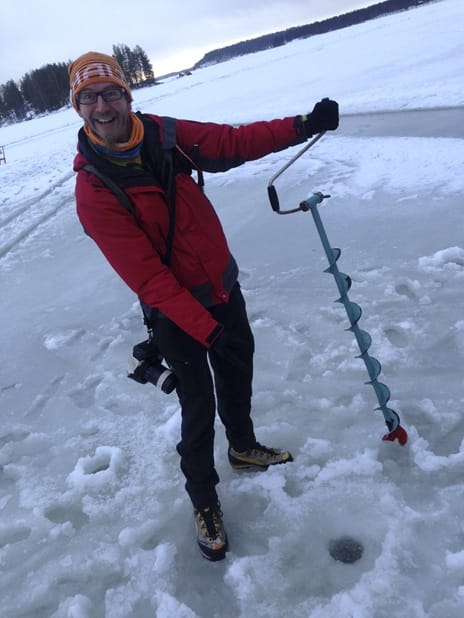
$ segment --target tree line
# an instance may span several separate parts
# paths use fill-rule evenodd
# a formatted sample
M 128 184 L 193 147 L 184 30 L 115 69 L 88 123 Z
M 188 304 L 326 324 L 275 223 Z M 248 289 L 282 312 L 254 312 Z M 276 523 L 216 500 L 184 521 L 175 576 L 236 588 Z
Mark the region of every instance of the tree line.
M 320 21 L 309 24 L 289 28 L 285 30 L 272 33 L 207 52 L 193 67 L 195 69 L 226 61 L 238 56 L 253 53 L 280 46 L 300 38 L 306 38 L 355 25 L 385 15 L 417 6 L 434 0 L 386 0 L 379 3 Z
M 25 74 L 18 83 L 11 79 L 0 85 L 0 123 L 17 122 L 32 117 L 37 114 L 47 113 L 61 108 L 69 103 L 69 81 L 68 68 L 71 63 L 70 59 L 68 62 L 53 63 L 31 71 Z M 131 89 L 156 83 L 152 65 L 145 51 L 138 45 L 131 49 L 126 45 L 121 44 L 112 46 L 112 54 L 122 67 Z

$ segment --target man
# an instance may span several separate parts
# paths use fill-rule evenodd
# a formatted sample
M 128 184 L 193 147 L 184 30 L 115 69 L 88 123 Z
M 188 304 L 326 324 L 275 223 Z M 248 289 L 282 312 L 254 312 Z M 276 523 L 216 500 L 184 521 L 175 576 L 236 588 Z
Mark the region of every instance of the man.
M 89 51 L 70 65 L 71 102 L 85 123 L 79 134 L 78 153 L 75 159 L 77 212 L 82 224 L 115 270 L 140 299 L 149 328 L 155 333 L 157 346 L 175 374 L 182 413 L 181 439 L 177 447 L 186 481 L 185 487 L 193 503 L 198 545 L 204 557 L 213 560 L 223 559 L 228 548 L 216 487 L 219 479 L 215 469 L 213 451 L 214 441 L 215 393 L 218 413 L 225 427 L 230 465 L 237 470 L 253 468 L 264 470 L 270 466 L 293 461 L 290 452 L 266 447 L 257 442 L 250 416 L 254 343 L 238 278 L 238 267 L 229 250 L 223 230 L 212 205 L 191 176 L 192 168 L 212 172 L 223 171 L 301 142 L 317 132 L 336 129 L 338 125 L 338 103 L 326 99 L 316 104 L 311 114 L 238 127 L 171 119 L 166 120 L 154 115 L 134 114 L 131 110 L 131 92 L 120 66 L 111 56 Z M 130 200 L 133 211 L 129 212 L 102 178 L 101 173 L 115 181 Z M 162 146 L 175 136 L 174 154 L 169 161 Z M 94 170 L 85 169 L 90 163 Z

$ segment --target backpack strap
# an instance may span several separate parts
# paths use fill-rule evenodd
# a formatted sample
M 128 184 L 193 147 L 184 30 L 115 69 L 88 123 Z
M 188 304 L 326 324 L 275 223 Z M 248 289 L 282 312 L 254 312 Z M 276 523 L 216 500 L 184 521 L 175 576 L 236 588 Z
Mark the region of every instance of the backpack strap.
M 171 264 L 171 258 L 175 226 L 176 208 L 176 190 L 175 175 L 181 168 L 177 168 L 177 159 L 173 156 L 176 149 L 176 119 L 171 117 L 163 116 L 161 122 L 162 137 L 160 141 L 158 128 L 153 121 L 142 113 L 136 112 L 144 125 L 144 142 L 143 155 L 146 161 L 151 167 L 154 176 L 160 183 L 167 197 L 169 216 L 169 226 L 166 241 L 166 252 L 163 258 L 163 263 L 168 266 Z
M 102 172 L 92 164 L 87 164 L 82 168 L 98 177 L 113 193 L 124 207 L 135 217 L 135 209 L 129 197 L 125 191 L 107 175 Z
M 174 152 L 176 145 L 176 119 L 169 117 L 162 117 L 162 149 L 163 153 L 162 172 L 162 183 L 165 179 L 165 189 L 168 201 L 169 213 L 169 226 L 166 241 L 166 245 L 167 249 L 164 258 L 164 262 L 168 267 L 171 263 L 172 251 L 175 227 L 176 207 L 176 188 L 175 175 L 176 173 L 174 161 Z

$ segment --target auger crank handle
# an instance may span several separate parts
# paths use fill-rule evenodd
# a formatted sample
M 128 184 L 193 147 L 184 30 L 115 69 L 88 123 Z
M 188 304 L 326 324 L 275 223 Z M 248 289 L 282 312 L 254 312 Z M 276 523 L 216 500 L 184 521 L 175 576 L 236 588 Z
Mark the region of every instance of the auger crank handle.
M 277 193 L 274 183 L 276 179 L 310 148 L 325 134 L 325 130 L 312 138 L 310 142 L 306 144 L 303 148 L 273 176 L 270 180 L 267 188 L 269 200 L 273 211 L 281 215 L 289 214 L 297 212 L 305 209 L 302 205 L 306 202 L 302 202 L 297 208 L 286 210 L 281 210 Z M 312 207 L 308 206 L 306 210 Z

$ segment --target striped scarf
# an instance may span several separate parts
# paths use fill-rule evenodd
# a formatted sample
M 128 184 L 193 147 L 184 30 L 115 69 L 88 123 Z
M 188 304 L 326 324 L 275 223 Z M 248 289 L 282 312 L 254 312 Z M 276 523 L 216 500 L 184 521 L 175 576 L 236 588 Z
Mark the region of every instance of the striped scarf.
M 114 150 L 109 150 L 99 136 L 94 133 L 85 123 L 84 130 L 90 141 L 94 149 L 102 156 L 120 164 L 137 163 L 141 163 L 141 158 L 140 154 L 143 142 L 144 134 L 144 128 L 143 123 L 135 113 L 130 112 L 131 122 L 131 133 L 128 141 L 117 145 Z

